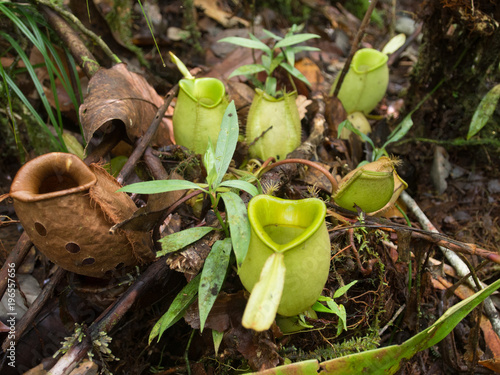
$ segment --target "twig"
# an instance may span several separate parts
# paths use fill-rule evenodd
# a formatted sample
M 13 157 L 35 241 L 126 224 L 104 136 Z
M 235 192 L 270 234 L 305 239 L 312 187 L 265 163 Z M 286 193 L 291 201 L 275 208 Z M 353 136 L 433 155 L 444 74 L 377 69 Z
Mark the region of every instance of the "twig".
M 25 314 L 20 320 L 16 326 L 15 337 L 11 338 L 7 337 L 2 344 L 2 348 L 5 353 L 7 349 L 14 342 L 18 342 L 20 338 L 36 317 L 50 297 L 51 297 L 54 290 L 57 285 L 66 273 L 66 271 L 59 267 L 52 276 L 49 281 L 44 287 L 41 293 L 37 297 Z
M 403 191 L 400 197 L 403 201 L 418 219 L 422 226 L 428 230 L 435 233 L 440 233 L 430 221 L 410 195 Z M 459 276 L 463 277 L 469 274 L 469 270 L 466 264 L 452 251 L 442 246 L 439 246 L 444 255 L 454 268 Z M 492 326 L 497 335 L 500 337 L 500 318 L 496 309 L 491 299 L 488 297 L 484 302 L 485 311 L 492 324 Z M 472 277 L 468 277 L 467 280 L 468 284 L 475 290 L 475 284 Z
M 90 30 L 85 27 L 81 21 L 77 18 L 72 13 L 65 10 L 56 5 L 55 2 L 48 0 L 36 0 L 37 4 L 45 6 L 51 9 L 63 17 L 71 22 L 85 35 L 91 39 L 93 43 L 97 44 L 114 63 L 121 63 L 121 60 L 111 50 L 107 45 L 100 37 Z
M 264 174 L 273 168 L 281 165 L 293 163 L 298 163 L 303 164 L 316 169 L 321 172 L 327 177 L 330 182 L 332 186 L 332 195 L 337 189 L 337 182 L 335 178 L 327 169 L 320 165 L 312 161 L 304 159 L 297 159 L 293 158 L 291 159 L 285 159 L 269 165 L 260 171 L 260 175 Z
M 352 44 L 350 53 L 340 74 L 339 79 L 335 88 L 333 95 L 333 97 L 337 97 L 341 87 L 346 74 L 349 68 L 353 57 L 358 48 L 358 45 L 361 40 L 364 33 L 365 29 L 369 22 L 373 11 L 374 10 L 378 0 L 371 0 L 368 8 L 363 19 L 359 29 L 354 39 Z
M 33 244 L 26 233 L 27 232 L 23 232 L 19 238 L 17 243 L 9 254 L 2 267 L 0 271 L 0 299 L 4 294 L 8 284 L 8 275 L 10 266 L 8 265 L 13 264 L 16 271 L 22 263 L 29 250 Z
M 78 35 L 67 23 L 67 22 L 47 6 L 42 6 L 41 9 L 45 14 L 48 21 L 71 52 L 72 55 L 77 63 L 84 71 L 87 77 L 90 78 L 100 69 L 100 65 L 92 54 L 87 48 Z
M 124 180 L 126 179 L 133 169 L 137 162 L 141 157 L 151 141 L 157 130 L 160 124 L 163 119 L 164 115 L 170 104 L 172 100 L 178 92 L 178 85 L 175 85 L 167 94 L 165 98 L 164 102 L 157 112 L 156 115 L 148 129 L 142 137 L 129 158 L 123 167 L 119 174 L 117 179 L 120 184 L 123 184 Z
M 92 343 L 98 336 L 100 332 L 109 332 L 121 319 L 143 293 L 150 288 L 155 285 L 158 280 L 168 274 L 169 269 L 164 258 L 161 258 L 149 266 L 130 288 L 105 311 L 104 311 L 88 329 L 88 337 L 86 339 L 70 348 L 66 354 L 60 358 L 56 364 L 50 369 L 49 374 L 54 375 L 65 375 L 70 373 L 87 354 L 88 351 L 92 349 Z

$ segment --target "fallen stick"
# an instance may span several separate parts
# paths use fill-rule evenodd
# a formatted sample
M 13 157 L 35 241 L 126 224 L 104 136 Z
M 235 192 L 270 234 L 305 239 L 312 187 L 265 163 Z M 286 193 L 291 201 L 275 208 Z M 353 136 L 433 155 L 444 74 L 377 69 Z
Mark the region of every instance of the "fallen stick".
M 79 343 L 72 346 L 57 362 L 48 372 L 50 375 L 65 375 L 70 373 L 80 362 L 92 348 L 94 339 L 97 339 L 100 332 L 104 332 L 108 333 L 121 319 L 130 309 L 137 300 L 140 295 L 157 283 L 160 278 L 168 278 L 170 269 L 169 269 L 163 256 L 148 267 L 120 298 L 119 298 L 109 307 L 90 325 L 85 338 Z
M 440 233 L 439 232 L 409 194 L 403 191 L 400 197 L 417 218 L 422 226 L 429 231 L 436 233 Z M 439 246 L 445 257 L 455 269 L 460 277 L 466 277 L 470 272 L 466 264 L 452 251 L 443 246 Z M 484 300 L 484 305 L 485 311 L 492 324 L 494 330 L 500 338 L 500 318 L 492 300 L 489 297 Z M 468 284 L 476 291 L 476 285 L 471 277 L 467 277 Z

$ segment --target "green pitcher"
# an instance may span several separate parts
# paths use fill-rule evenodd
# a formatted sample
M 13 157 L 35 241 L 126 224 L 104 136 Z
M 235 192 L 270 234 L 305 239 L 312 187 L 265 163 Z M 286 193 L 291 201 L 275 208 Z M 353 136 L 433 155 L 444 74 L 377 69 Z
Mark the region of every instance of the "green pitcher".
M 330 265 L 330 241 L 325 222 L 326 207 L 323 201 L 313 198 L 298 200 L 287 200 L 265 195 L 258 195 L 249 202 L 248 209 L 248 215 L 251 227 L 251 239 L 247 255 L 239 270 L 239 276 L 245 288 L 250 292 L 258 281 L 264 264 L 273 253 L 283 253 L 285 268 L 285 274 L 283 290 L 277 313 L 286 316 L 292 316 L 300 313 L 312 306 L 320 295 L 328 277 Z
M 385 95 L 389 79 L 389 72 L 387 64 L 388 57 L 386 54 L 370 48 L 365 48 L 357 51 L 354 55 L 348 72 L 345 77 L 340 90 L 338 96 L 348 114 L 358 111 L 362 112 L 366 115 L 373 110 Z M 335 89 L 338 78 L 332 86 L 330 96 Z
M 285 93 L 282 97 L 276 98 L 266 93 L 260 89 L 256 89 L 256 93 L 251 105 L 248 116 L 246 130 L 246 140 L 250 144 L 249 151 L 251 157 L 258 157 L 264 160 L 270 157 L 274 157 L 280 160 L 285 159 L 287 155 L 300 145 L 301 141 L 301 124 L 298 109 L 295 101 L 297 96 L 296 92 Z
M 177 144 L 184 146 L 198 154 L 202 154 L 206 151 L 209 138 L 213 144 L 216 144 L 223 116 L 228 103 L 224 85 L 219 79 L 206 77 L 208 78 L 185 79 L 181 79 L 179 83 L 180 90 L 174 112 L 173 119 L 174 136 Z

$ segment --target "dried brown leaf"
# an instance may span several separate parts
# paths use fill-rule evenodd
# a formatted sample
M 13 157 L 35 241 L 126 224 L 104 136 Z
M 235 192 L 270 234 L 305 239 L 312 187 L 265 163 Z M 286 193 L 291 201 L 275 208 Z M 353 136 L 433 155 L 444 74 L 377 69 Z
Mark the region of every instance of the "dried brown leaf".
M 92 78 L 89 83 L 87 96 L 79 111 L 85 139 L 88 143 L 97 130 L 107 133 L 111 132 L 117 121 L 124 124 L 128 137 L 133 141 L 140 137 L 146 132 L 156 115 L 158 108 L 163 104 L 163 100 L 141 75 L 128 71 L 125 64 L 118 64 L 110 69 L 100 69 Z M 163 146 L 172 144 L 171 129 L 169 123 L 165 117 L 152 141 L 154 145 Z

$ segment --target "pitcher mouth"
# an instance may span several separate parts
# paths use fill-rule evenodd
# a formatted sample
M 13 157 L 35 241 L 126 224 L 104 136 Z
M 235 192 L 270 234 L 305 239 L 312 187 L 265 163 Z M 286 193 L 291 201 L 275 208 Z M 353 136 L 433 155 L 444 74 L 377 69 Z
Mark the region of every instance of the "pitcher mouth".
M 385 54 L 373 49 L 369 48 L 365 48 L 357 51 L 353 58 L 352 65 L 353 70 L 358 74 L 365 74 L 369 72 L 373 71 L 384 65 L 388 60 L 388 56 Z
M 73 154 L 57 152 L 42 155 L 34 159 L 22 166 L 13 181 L 10 193 L 11 198 L 24 202 L 35 202 L 80 192 L 86 191 L 97 182 L 97 178 L 83 161 Z
M 180 88 L 194 101 L 206 108 L 213 108 L 220 104 L 224 97 L 225 93 L 225 88 L 223 83 L 219 79 L 208 77 L 203 78 L 191 79 L 180 79 L 179 84 Z
M 251 226 L 261 241 L 274 251 L 282 253 L 301 244 L 311 237 L 323 224 L 326 212 L 326 206 L 321 200 L 313 198 L 292 201 L 264 195 L 258 195 L 251 200 L 248 206 L 248 213 Z M 287 235 L 291 240 L 282 244 L 279 238 L 287 238 Z M 280 233 L 276 234 L 276 231 L 283 231 L 288 233 Z

